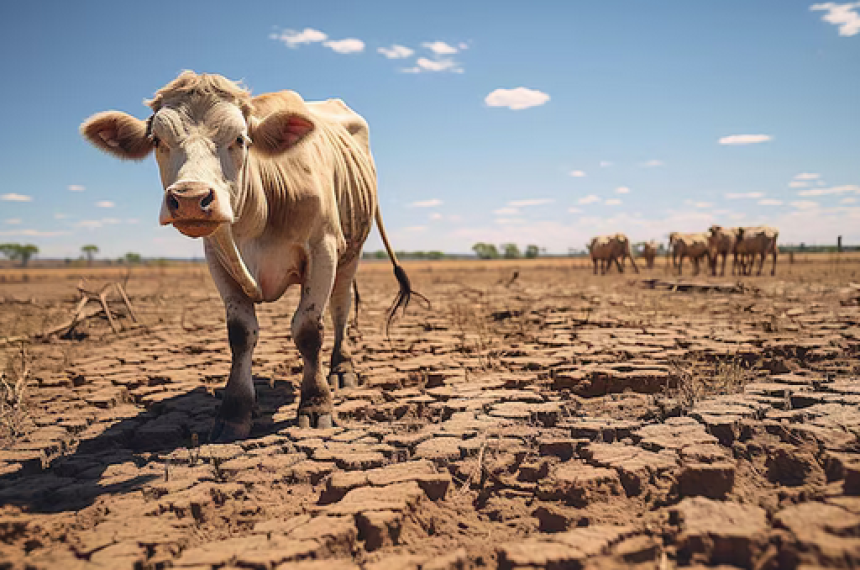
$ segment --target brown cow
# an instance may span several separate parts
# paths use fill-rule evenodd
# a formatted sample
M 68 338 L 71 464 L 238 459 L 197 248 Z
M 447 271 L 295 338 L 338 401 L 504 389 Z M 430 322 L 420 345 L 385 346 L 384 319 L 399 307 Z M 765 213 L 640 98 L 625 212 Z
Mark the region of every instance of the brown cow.
M 638 275 L 639 271 L 632 254 L 630 241 L 623 233 L 595 237 L 589 242 L 588 247 L 591 259 L 594 265 L 594 274 L 597 275 L 599 261 L 602 274 L 606 274 L 612 263 L 614 261 L 620 273 L 624 271 L 623 266 L 624 260 L 629 257 L 634 270 Z
M 763 265 L 768 255 L 772 255 L 773 260 L 771 274 L 774 275 L 779 251 L 777 243 L 779 233 L 777 229 L 769 226 L 760 226 L 758 227 L 747 227 L 737 228 L 735 252 L 735 256 L 741 256 L 743 262 L 744 256 L 749 257 L 749 263 L 743 263 L 743 272 L 747 275 L 751 274 L 756 257 L 759 257 L 758 276 L 762 273 Z
M 640 252 L 641 256 L 646 260 L 646 265 L 648 269 L 653 269 L 654 265 L 654 261 L 656 257 L 658 252 L 659 246 L 656 241 L 651 241 L 642 243 Z
M 709 258 L 708 241 L 708 234 L 702 233 L 686 233 L 672 232 L 669 236 L 670 248 L 672 252 L 672 260 L 673 266 L 677 266 L 678 270 L 678 275 L 682 275 L 682 269 L 684 258 L 688 256 L 693 264 L 693 275 L 698 275 L 700 268 L 699 269 L 701 259 L 705 257 Z
M 717 225 L 712 225 L 709 230 L 708 241 L 711 263 L 712 275 L 716 276 L 716 270 L 718 262 L 720 256 L 722 256 L 722 263 L 720 275 L 724 276 L 727 259 L 730 253 L 734 255 L 732 267 L 732 275 L 734 275 L 738 261 L 735 252 L 735 247 L 737 232 L 737 228 L 727 228 Z
M 232 366 L 211 439 L 223 442 L 246 437 L 251 430 L 255 393 L 251 372 L 252 356 L 259 332 L 254 303 L 277 301 L 290 285 L 301 284 L 301 298 L 292 321 L 292 335 L 304 363 L 298 426 L 326 428 L 333 425 L 332 387 L 353 386 L 359 383 L 345 342 L 351 290 L 362 247 L 375 219 L 401 289 L 392 311 L 406 306 L 413 291 L 388 241 L 377 202 L 377 182 L 365 120 L 339 100 L 306 103 L 296 92 L 284 91 L 255 96 L 223 76 L 185 72 L 159 91 L 148 104 L 152 115 L 145 121 L 115 110 L 94 115 L 81 126 L 82 134 L 97 147 L 120 158 L 140 160 L 154 151 L 164 189 L 160 222 L 171 225 L 188 237 L 203 237 L 208 266 L 225 305 Z M 319 358 L 323 340 L 323 313 L 329 308 L 335 332 L 328 382 Z

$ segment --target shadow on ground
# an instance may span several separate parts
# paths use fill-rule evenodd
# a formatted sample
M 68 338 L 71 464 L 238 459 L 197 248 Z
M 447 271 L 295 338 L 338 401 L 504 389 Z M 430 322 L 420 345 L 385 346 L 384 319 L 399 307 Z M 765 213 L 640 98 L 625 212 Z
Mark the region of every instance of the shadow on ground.
M 220 404 L 221 390 L 213 394 L 203 385 L 188 392 L 159 401 L 133 415 L 120 418 L 98 435 L 81 441 L 74 451 L 55 459 L 45 470 L 39 465 L 27 464 L 17 473 L 0 477 L 0 507 L 14 505 L 31 512 L 53 513 L 79 510 L 93 504 L 100 496 L 130 493 L 168 476 L 169 464 L 168 456 L 178 450 L 188 449 L 189 454 L 200 453 L 197 444 L 206 444 L 209 432 Z M 250 438 L 264 437 L 294 424 L 294 419 L 275 421 L 274 417 L 279 408 L 296 402 L 295 386 L 288 382 L 271 383 L 269 378 L 255 377 L 258 405 Z

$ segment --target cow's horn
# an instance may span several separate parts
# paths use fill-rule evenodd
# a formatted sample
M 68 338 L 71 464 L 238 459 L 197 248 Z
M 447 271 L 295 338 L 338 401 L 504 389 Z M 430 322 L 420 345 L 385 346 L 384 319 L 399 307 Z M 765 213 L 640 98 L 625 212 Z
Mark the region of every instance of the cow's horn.
M 221 264 L 225 268 L 248 297 L 254 302 L 262 302 L 262 294 L 259 286 L 243 261 L 235 243 L 230 226 L 223 223 L 218 229 L 205 239 L 209 241 Z

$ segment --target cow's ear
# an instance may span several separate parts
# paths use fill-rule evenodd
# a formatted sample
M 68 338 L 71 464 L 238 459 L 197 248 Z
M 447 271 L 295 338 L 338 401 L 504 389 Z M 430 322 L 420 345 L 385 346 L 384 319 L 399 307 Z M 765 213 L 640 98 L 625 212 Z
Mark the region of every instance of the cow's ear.
M 315 129 L 315 123 L 306 115 L 292 111 L 278 111 L 269 115 L 260 122 L 252 121 L 249 134 L 253 144 L 252 149 L 268 156 L 275 156 L 285 152 L 297 146 Z
M 130 115 L 117 111 L 108 111 L 91 116 L 80 127 L 81 134 L 95 146 L 122 159 L 140 160 L 146 157 L 154 147 L 152 139 L 149 135 L 146 122 Z

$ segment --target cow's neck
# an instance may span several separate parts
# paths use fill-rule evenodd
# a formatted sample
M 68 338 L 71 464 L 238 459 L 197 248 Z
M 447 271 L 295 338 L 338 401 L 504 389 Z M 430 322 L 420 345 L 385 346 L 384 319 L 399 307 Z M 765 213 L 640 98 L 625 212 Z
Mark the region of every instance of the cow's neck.
M 268 222 L 269 210 L 268 200 L 261 181 L 259 159 L 249 153 L 243 166 L 243 187 L 240 192 L 240 198 L 236 208 L 236 220 L 233 225 L 233 232 L 236 238 L 241 240 L 254 239 L 262 234 Z
M 260 180 L 256 158 L 248 156 L 243 166 L 243 180 L 244 186 L 241 190 L 239 200 L 235 206 L 236 220 L 232 225 L 224 224 L 207 239 L 217 257 L 220 264 L 230 275 L 252 301 L 258 302 L 262 300 L 262 292 L 260 286 L 242 257 L 237 241 L 253 240 L 262 234 L 268 220 L 268 205 Z

